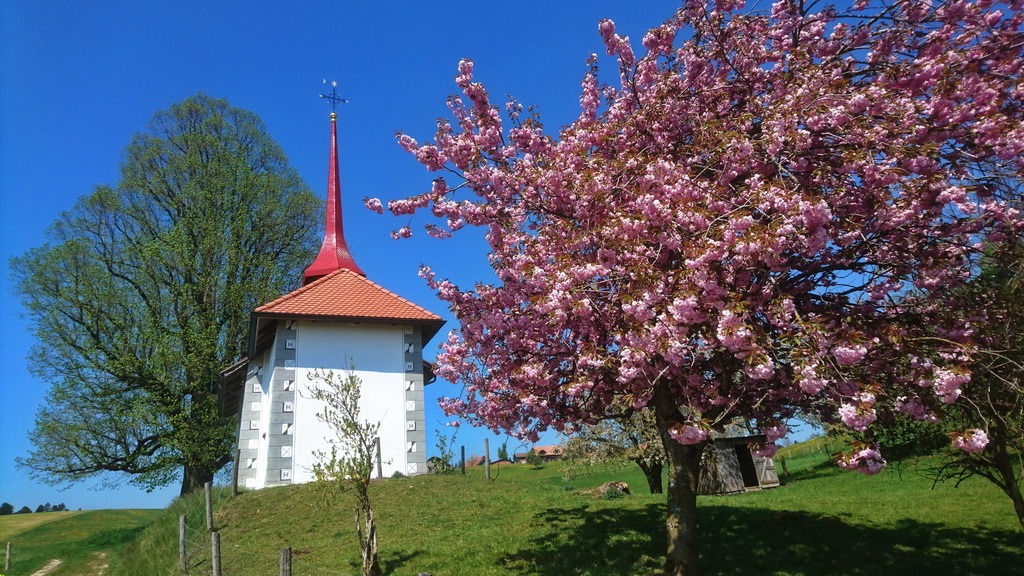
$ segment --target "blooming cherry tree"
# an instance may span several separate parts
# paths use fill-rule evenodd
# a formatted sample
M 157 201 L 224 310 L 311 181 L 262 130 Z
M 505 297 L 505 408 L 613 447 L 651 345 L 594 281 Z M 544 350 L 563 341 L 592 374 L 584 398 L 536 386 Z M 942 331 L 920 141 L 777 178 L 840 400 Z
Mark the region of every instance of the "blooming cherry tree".
M 433 140 L 423 144 L 404 134 L 399 143 L 437 176 L 428 192 L 386 203 L 396 216 L 428 211 L 427 234 L 445 238 L 466 226 L 484 227 L 498 284 L 461 288 L 425 269 L 421 273 L 462 322 L 442 346 L 437 375 L 465 386 L 463 396 L 442 401 L 443 409 L 482 425 L 534 439 L 544 430 L 600 421 L 611 407 L 652 408 L 669 469 L 667 574 L 698 574 L 696 495 L 701 455 L 712 433 L 740 417 L 757 425 L 772 442 L 785 434 L 785 422 L 801 410 L 815 410 L 856 430 L 867 430 L 882 411 L 900 409 L 922 419 L 934 417 L 934 407 L 956 401 L 969 377 L 966 329 L 937 298 L 972 277 L 979 242 L 1017 229 L 1018 216 L 1001 197 L 1024 169 L 1022 0 L 996 6 L 991 1 L 903 2 L 873 6 L 861 0 L 848 12 L 807 13 L 799 1 L 778 1 L 768 14 L 744 11 L 740 2 L 689 0 L 665 23 L 644 35 L 642 57 L 608 19 L 598 29 L 619 73 L 614 86 L 598 81 L 596 54 L 582 80 L 579 117 L 554 136 L 516 102 L 507 103 L 504 116 L 475 77 L 472 60 L 460 61 L 455 81 L 462 94 L 448 99 L 453 120 L 441 120 Z M 885 464 L 878 446 L 862 445 L 839 458 L 840 466 L 874 474 Z M 965 431 L 965 446 L 976 446 L 981 436 Z M 383 211 L 380 201 L 368 198 L 368 207 Z M 411 235 L 408 225 L 394 235 Z

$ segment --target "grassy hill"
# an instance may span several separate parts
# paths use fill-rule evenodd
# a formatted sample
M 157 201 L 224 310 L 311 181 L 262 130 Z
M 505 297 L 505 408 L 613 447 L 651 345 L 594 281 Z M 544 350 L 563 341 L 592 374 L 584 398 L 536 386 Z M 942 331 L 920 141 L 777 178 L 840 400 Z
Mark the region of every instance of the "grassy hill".
M 888 470 L 875 477 L 840 471 L 817 454 L 786 458 L 790 476 L 782 487 L 750 494 L 701 498 L 702 557 L 707 574 L 746 576 L 753 574 L 799 575 L 842 574 L 880 576 L 928 572 L 949 575 L 1024 574 L 1021 558 L 1024 540 L 1007 499 L 990 484 L 980 480 L 936 487 L 913 469 Z M 664 548 L 663 523 L 664 496 L 646 494 L 646 486 L 636 467 L 600 469 L 567 483 L 562 477 L 563 466 L 554 462 L 537 471 L 524 465 L 499 468 L 493 481 L 487 482 L 478 468 L 466 475 L 427 476 L 382 480 L 371 487 L 379 525 L 382 566 L 386 574 L 481 575 L 656 575 Z M 215 523 L 220 532 L 224 574 L 277 575 L 279 548 L 292 547 L 296 575 L 358 574 L 359 559 L 350 500 L 325 501 L 312 485 L 247 492 L 232 500 L 224 490 L 217 492 Z M 179 500 L 111 565 L 108 576 L 177 574 L 177 528 L 179 514 L 188 514 L 189 574 L 210 574 L 209 543 L 201 497 Z M 618 499 L 596 499 L 585 490 L 611 479 L 628 481 L 634 494 Z
M 62 561 L 60 567 L 51 572 L 49 576 L 63 576 L 95 573 L 98 566 L 104 564 L 107 557 L 117 552 L 124 543 L 134 538 L 142 528 L 165 513 L 159 510 L 104 510 L 92 511 L 36 513 L 0 516 L 0 547 L 9 541 L 12 545 L 12 569 L 3 576 L 29 576 L 56 558 Z

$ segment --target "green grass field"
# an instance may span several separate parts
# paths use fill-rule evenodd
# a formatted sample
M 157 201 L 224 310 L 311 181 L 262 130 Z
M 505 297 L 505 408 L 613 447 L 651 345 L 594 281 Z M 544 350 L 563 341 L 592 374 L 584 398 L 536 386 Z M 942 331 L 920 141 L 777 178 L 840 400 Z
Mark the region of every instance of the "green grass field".
M 0 516 L 0 543 L 5 543 L 11 541 L 12 537 L 29 530 L 37 526 L 51 522 L 66 519 L 82 512 L 66 511 L 64 512 L 17 514 L 4 516 Z
M 122 545 L 137 536 L 142 528 L 164 513 L 159 510 L 104 510 L 100 511 L 38 513 L 0 516 L 0 546 L 9 541 L 12 546 L 11 570 L 3 576 L 29 576 L 54 559 L 60 559 L 63 564 L 49 576 L 94 575 L 100 565 L 105 564 L 107 558 L 117 553 Z
M 1007 499 L 993 486 L 981 480 L 937 487 L 913 469 L 888 470 L 875 477 L 840 471 L 817 454 L 786 459 L 790 475 L 782 487 L 754 493 L 700 498 L 701 553 L 707 575 L 809 575 L 841 574 L 880 576 L 909 574 L 978 575 L 1024 575 L 1024 538 Z M 562 477 L 563 466 L 554 462 L 537 471 L 525 465 L 499 468 L 495 480 L 485 481 L 479 468 L 466 475 L 426 476 L 379 481 L 371 487 L 379 524 L 381 559 L 385 574 L 482 575 L 657 575 L 664 549 L 663 522 L 664 496 L 646 494 L 646 484 L 636 467 L 603 468 L 567 483 Z M 296 575 L 358 574 L 359 559 L 350 500 L 326 502 L 312 485 L 249 492 L 229 501 L 225 490 L 218 491 L 215 523 L 220 532 L 224 574 L 277 575 L 279 548 L 292 547 Z M 177 574 L 177 516 L 188 514 L 189 574 L 210 574 L 209 544 L 200 497 L 179 500 L 111 565 L 108 576 Z M 628 481 L 633 495 L 613 500 L 596 499 L 584 490 L 612 479 Z

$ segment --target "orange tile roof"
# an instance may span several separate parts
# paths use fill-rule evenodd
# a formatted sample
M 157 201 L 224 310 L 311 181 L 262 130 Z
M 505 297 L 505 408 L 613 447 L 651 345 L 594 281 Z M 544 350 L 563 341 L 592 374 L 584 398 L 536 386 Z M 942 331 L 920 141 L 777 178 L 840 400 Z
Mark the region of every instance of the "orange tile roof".
M 361 320 L 366 321 L 384 321 L 393 320 L 436 325 L 435 333 L 444 322 L 440 317 L 419 306 L 404 299 L 351 270 L 339 269 L 277 299 L 255 309 L 255 315 Z

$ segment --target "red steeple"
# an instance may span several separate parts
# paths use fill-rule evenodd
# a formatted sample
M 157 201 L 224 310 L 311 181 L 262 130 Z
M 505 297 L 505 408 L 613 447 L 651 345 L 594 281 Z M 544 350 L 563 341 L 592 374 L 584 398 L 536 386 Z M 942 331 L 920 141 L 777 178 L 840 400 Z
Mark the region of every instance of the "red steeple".
M 325 231 L 323 242 L 319 253 L 309 267 L 304 271 L 303 286 L 338 269 L 347 269 L 365 277 L 366 275 L 354 261 L 344 238 L 342 216 L 337 147 L 336 113 L 331 113 L 331 141 Z

